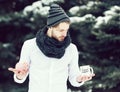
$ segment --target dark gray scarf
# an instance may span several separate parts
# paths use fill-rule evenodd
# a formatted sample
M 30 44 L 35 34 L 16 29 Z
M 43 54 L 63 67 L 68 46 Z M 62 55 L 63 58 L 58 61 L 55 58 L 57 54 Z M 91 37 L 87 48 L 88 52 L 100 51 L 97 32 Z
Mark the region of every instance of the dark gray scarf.
M 64 40 L 65 41 L 61 41 L 61 42 L 57 40 L 46 35 L 47 29 L 47 27 L 43 28 L 42 30 L 38 31 L 37 35 L 36 36 L 36 41 L 37 45 L 39 48 L 45 55 L 49 57 L 60 58 L 64 55 L 65 51 L 66 47 L 67 48 L 71 41 L 69 34 L 68 34 Z

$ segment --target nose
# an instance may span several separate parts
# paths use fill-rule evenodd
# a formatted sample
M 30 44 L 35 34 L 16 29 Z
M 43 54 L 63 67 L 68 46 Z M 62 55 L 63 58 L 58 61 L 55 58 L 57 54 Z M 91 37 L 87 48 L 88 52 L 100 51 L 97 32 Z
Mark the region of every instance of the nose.
M 66 37 L 67 36 L 67 32 L 65 31 L 63 31 L 62 34 L 62 36 Z

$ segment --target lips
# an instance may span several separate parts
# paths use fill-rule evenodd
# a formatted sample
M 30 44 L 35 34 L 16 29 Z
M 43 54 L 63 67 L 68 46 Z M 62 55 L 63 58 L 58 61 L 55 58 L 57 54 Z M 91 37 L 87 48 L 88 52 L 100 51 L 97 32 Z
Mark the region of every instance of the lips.
M 62 40 L 64 40 L 65 37 L 63 36 L 59 38 Z

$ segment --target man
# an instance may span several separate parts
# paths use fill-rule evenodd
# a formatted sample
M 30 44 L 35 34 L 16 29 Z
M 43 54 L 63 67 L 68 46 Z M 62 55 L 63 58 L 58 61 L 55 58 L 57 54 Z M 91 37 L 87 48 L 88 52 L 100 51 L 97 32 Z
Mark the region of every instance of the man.
M 9 68 L 10 71 L 14 72 L 14 80 L 18 83 L 23 83 L 29 74 L 29 88 L 28 92 L 67 92 L 67 79 L 69 79 L 70 83 L 74 86 L 78 87 L 82 85 L 85 81 L 91 80 L 94 75 L 95 74 L 92 74 L 88 76 L 81 76 L 79 72 L 78 61 L 78 53 L 77 49 L 75 45 L 71 43 L 71 41 L 68 30 L 70 25 L 70 20 L 69 18 L 64 11 L 60 6 L 56 4 L 52 4 L 50 7 L 49 13 L 47 21 L 47 26 L 46 26 L 41 30 L 38 32 L 35 38 L 25 41 L 23 45 L 19 62 L 16 64 L 15 68 Z

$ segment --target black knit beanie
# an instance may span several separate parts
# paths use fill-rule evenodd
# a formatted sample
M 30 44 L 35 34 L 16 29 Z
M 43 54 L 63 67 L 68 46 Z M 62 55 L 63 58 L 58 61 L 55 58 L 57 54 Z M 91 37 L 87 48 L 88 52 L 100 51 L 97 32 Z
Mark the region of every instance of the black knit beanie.
M 70 23 L 70 20 L 68 16 L 60 6 L 56 4 L 51 4 L 48 16 L 47 20 L 47 24 L 48 28 L 56 25 L 60 23 L 61 22 L 69 21 Z

